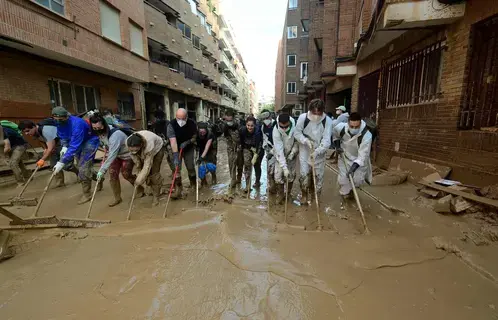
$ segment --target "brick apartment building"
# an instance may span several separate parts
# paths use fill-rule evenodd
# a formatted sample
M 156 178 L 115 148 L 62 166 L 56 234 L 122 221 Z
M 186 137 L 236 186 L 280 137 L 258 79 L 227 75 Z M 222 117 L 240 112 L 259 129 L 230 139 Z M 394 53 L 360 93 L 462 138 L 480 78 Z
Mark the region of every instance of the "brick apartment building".
M 153 112 L 161 106 L 170 118 L 178 106 L 187 108 L 190 115 L 200 121 L 215 117 L 223 107 L 245 113 L 249 113 L 249 84 L 242 58 L 233 43 L 225 40 L 226 26 L 219 23 L 225 19 L 215 11 L 219 1 L 139 0 L 0 0 L 0 118 L 15 121 L 25 118 L 38 120 L 50 115 L 50 109 L 56 105 L 65 105 L 74 115 L 96 108 L 113 110 L 137 127 L 145 127 Z
M 393 155 L 445 165 L 452 167 L 452 178 L 478 184 L 497 183 L 498 176 L 498 2 L 493 0 L 473 0 L 469 1 L 449 0 L 362 0 L 352 1 L 326 0 L 322 1 L 290 0 L 279 59 L 287 62 L 282 72 L 280 84 L 276 84 L 276 94 L 282 100 L 277 106 L 291 111 L 296 104 L 305 105 L 312 97 L 320 97 L 325 100 L 329 111 L 341 104 L 377 121 L 380 134 L 376 144 L 376 162 L 386 167 Z M 310 16 L 308 38 L 308 79 L 300 79 L 308 96 L 302 95 L 299 82 L 295 94 L 291 83 L 298 79 L 298 71 L 289 65 L 289 54 L 303 50 L 306 37 L 304 23 L 299 27 L 295 11 L 299 11 L 301 22 Z M 289 28 L 297 24 L 297 38 Z M 303 44 L 299 50 L 295 48 L 298 39 Z M 296 61 L 304 61 L 304 57 L 296 57 Z
M 339 77 L 336 72 L 339 63 L 347 65 L 352 58 L 354 53 L 353 40 L 354 26 L 353 12 L 356 7 L 356 1 L 322 0 L 289 0 L 282 39 L 279 43 L 276 71 L 276 89 L 275 98 L 277 110 L 283 109 L 296 115 L 305 110 L 308 102 L 315 97 L 324 99 L 327 103 L 327 111 L 333 111 L 337 106 L 342 105 L 350 106 L 352 81 L 354 75 L 348 67 L 339 66 Z M 336 78 L 341 78 L 333 82 Z

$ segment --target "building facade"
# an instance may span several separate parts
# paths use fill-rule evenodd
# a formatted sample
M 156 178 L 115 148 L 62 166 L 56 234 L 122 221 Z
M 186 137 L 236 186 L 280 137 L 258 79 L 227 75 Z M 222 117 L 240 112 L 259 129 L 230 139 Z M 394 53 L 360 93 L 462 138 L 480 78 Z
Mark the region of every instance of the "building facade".
M 340 105 L 376 121 L 380 130 L 374 151 L 377 164 L 387 167 L 393 155 L 452 167 L 451 178 L 477 184 L 497 183 L 498 179 L 498 52 L 498 2 L 491 0 L 462 1 L 458 0 L 360 0 L 350 1 L 328 0 L 289 0 L 282 43 L 277 60 L 276 107 L 294 112 L 296 106 L 305 106 L 313 98 L 318 97 L 324 99 L 328 112 Z M 301 78 L 303 62 L 307 62 L 305 77 Z M 305 55 L 304 48 L 309 48 Z
M 217 14 L 218 0 L 185 1 L 171 0 L 64 0 L 0 0 L 0 118 L 15 121 L 22 119 L 40 120 L 50 115 L 52 106 L 63 105 L 73 114 L 80 114 L 93 109 L 110 109 L 137 127 L 146 127 L 148 122 L 154 120 L 153 113 L 158 109 L 164 110 L 168 118 L 172 118 L 177 108 L 183 107 L 188 110 L 189 116 L 199 121 L 216 118 L 227 107 L 242 113 L 249 113 L 249 84 L 242 58 L 232 42 L 230 48 L 240 64 L 237 69 L 235 59 L 223 64 L 223 45 L 221 39 L 225 28 L 218 25 L 223 18 Z M 232 103 L 223 103 L 230 88 L 226 83 L 226 70 L 232 66 L 237 92 L 230 96 Z

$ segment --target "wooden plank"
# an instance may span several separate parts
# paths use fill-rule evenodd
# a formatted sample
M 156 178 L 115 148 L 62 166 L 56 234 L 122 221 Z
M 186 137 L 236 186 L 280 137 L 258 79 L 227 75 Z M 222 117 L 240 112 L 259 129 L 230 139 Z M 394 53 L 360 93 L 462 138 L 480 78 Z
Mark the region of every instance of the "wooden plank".
M 458 196 L 461 196 L 466 199 L 470 200 L 490 206 L 497 208 L 498 208 L 498 200 L 495 200 L 483 197 L 461 191 L 438 185 L 434 183 L 428 183 L 424 181 L 419 181 L 419 183 L 425 186 L 451 194 Z
M 23 219 L 9 211 L 0 206 L 0 214 L 1 214 L 5 216 L 15 222 L 19 224 L 25 223 L 25 221 Z

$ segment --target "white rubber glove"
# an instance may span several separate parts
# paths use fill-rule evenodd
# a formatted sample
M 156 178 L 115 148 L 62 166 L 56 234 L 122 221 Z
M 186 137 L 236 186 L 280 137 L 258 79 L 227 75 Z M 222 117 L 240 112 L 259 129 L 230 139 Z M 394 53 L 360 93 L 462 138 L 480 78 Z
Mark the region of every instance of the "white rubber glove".
M 284 168 L 283 171 L 284 177 L 287 179 L 288 178 L 290 173 L 288 169 L 289 168 Z
M 60 157 L 62 158 L 64 156 L 68 149 L 67 147 L 62 147 L 61 151 L 60 152 Z
M 56 174 L 60 172 L 63 168 L 64 167 L 64 163 L 60 162 L 57 162 L 53 169 L 54 173 Z
M 296 154 L 295 152 L 291 151 L 287 157 L 287 160 L 290 161 L 291 161 L 295 158 Z
M 310 150 L 313 150 L 314 146 L 313 148 L 313 142 L 311 141 L 312 140 L 306 139 L 305 144 Z

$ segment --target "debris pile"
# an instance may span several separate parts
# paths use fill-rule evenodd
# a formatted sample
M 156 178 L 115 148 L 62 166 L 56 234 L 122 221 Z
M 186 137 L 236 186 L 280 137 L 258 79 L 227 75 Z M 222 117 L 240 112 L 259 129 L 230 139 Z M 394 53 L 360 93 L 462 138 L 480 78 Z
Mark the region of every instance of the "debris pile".
M 417 182 L 421 185 L 419 192 L 426 197 L 437 200 L 433 208 L 435 212 L 446 214 L 459 214 L 470 213 L 474 214 L 491 213 L 491 216 L 494 216 L 494 220 L 498 219 L 496 213 L 498 209 L 498 185 L 489 186 L 484 188 L 463 184 L 458 181 L 442 179 L 438 173 L 434 173 Z

